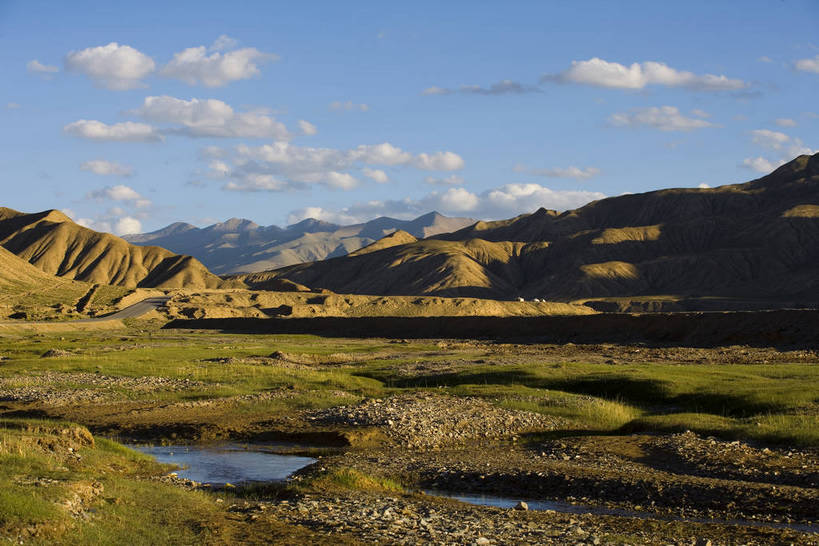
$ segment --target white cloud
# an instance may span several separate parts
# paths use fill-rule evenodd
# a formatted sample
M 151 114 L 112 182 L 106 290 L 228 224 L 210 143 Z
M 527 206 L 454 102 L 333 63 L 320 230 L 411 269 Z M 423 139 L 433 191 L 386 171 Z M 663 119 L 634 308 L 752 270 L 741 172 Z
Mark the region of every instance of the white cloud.
M 412 165 L 420 169 L 427 170 L 448 171 L 459 170 L 464 167 L 464 161 L 459 155 L 452 152 L 447 151 L 445 152 L 436 152 L 432 154 L 421 153 L 413 160 Z
M 699 91 L 714 91 L 737 90 L 747 88 L 748 84 L 742 80 L 729 78 L 723 75 L 704 74 L 698 75 L 691 72 L 677 70 L 663 63 L 651 61 L 631 64 L 627 66 L 595 57 L 584 61 L 573 61 L 570 68 L 558 74 L 544 76 L 543 81 L 582 84 L 601 87 L 636 90 L 651 85 L 657 85 L 671 87 L 681 87 Z
M 540 88 L 511 80 L 506 79 L 492 84 L 487 87 L 476 85 L 461 85 L 460 87 L 451 89 L 434 86 L 427 88 L 422 91 L 422 95 L 447 95 L 456 93 L 482 95 L 525 94 L 523 93 L 541 92 Z
M 385 171 L 377 169 L 371 169 L 366 167 L 362 169 L 362 173 L 367 177 L 373 180 L 378 183 L 385 183 L 389 181 L 389 178 Z
M 231 181 L 224 185 L 223 189 L 230 191 L 245 192 L 274 191 L 273 192 L 285 191 L 293 187 L 288 182 L 282 181 L 271 175 L 249 173 L 240 180 L 236 181 Z
M 431 203 L 436 203 L 432 208 L 459 213 L 474 211 L 481 203 L 480 197 L 463 188 L 451 188 L 441 194 L 434 192 L 425 199 Z
M 708 184 L 704 182 L 703 182 L 699 184 L 698 184 L 697 188 L 702 189 L 708 189 L 712 187 Z
M 174 124 L 182 127 L 165 129 L 164 132 L 192 137 L 253 138 L 269 138 L 277 140 L 287 140 L 290 136 L 285 125 L 276 120 L 265 111 L 235 112 L 231 106 L 217 99 L 197 99 L 185 100 L 167 96 L 150 96 L 145 98 L 142 107 L 131 112 L 149 121 L 160 123 Z
M 9 102 L 6 104 L 6 108 L 10 110 L 18 109 L 22 106 L 18 103 L 13 102 Z
M 710 118 L 711 114 L 701 109 L 694 109 L 691 111 L 692 115 L 702 118 Z
M 125 165 L 115 162 L 104 160 L 92 160 L 81 163 L 80 167 L 82 170 L 91 172 L 98 175 L 109 176 L 118 176 L 127 177 L 133 175 L 133 170 L 131 166 Z
M 252 175 L 270 175 L 276 180 L 276 184 L 268 184 L 263 188 L 272 191 L 279 191 L 303 188 L 311 184 L 321 184 L 338 189 L 352 189 L 357 183 L 354 170 L 378 182 L 386 182 L 389 176 L 383 171 L 370 168 L 376 166 L 408 167 L 426 170 L 456 170 L 464 167 L 463 159 L 455 153 L 449 152 L 422 153 L 414 155 L 387 142 L 373 145 L 361 145 L 349 150 L 295 146 L 285 141 L 278 141 L 271 144 L 253 147 L 242 144 L 235 147 L 228 169 L 234 183 L 224 188 L 239 191 L 246 188 L 251 192 L 261 189 L 256 182 L 245 183 L 244 179 Z
M 713 127 L 717 125 L 705 120 L 687 117 L 680 113 L 677 107 L 670 106 L 650 107 L 634 109 L 630 112 L 613 114 L 608 120 L 611 125 L 621 127 L 634 127 L 641 126 L 650 127 L 664 131 L 688 131 L 701 128 Z
M 108 200 L 124 202 L 135 202 L 143 200 L 142 196 L 132 188 L 126 185 L 116 185 L 114 186 L 110 186 L 89 192 L 90 193 L 86 196 L 91 199 L 102 200 Z
M 28 72 L 36 74 L 45 75 L 50 75 L 59 72 L 59 68 L 57 66 L 49 65 L 44 64 L 39 62 L 39 61 L 35 59 L 30 61 L 26 65 Z
M 369 110 L 369 106 L 367 104 L 359 103 L 358 104 L 348 100 L 349 101 L 335 101 L 331 102 L 329 106 L 331 110 L 338 111 L 351 111 L 355 110 L 365 112 Z
M 68 134 L 82 138 L 99 141 L 144 142 L 161 141 L 162 137 L 151 125 L 133 122 L 125 122 L 108 125 L 100 121 L 82 119 L 64 126 L 63 130 Z
M 300 129 L 303 135 L 310 136 L 317 134 L 318 131 L 315 125 L 307 121 L 303 120 L 299 120 L 298 123 Z
M 212 51 L 223 51 L 235 49 L 238 45 L 238 40 L 230 37 L 222 33 L 209 48 Z
M 812 155 L 817 151 L 805 145 L 801 139 L 793 137 L 781 132 L 764 129 L 751 130 L 752 142 L 766 149 L 782 152 L 786 159 L 791 159 L 797 156 L 805 154 Z
M 600 169 L 593 167 L 580 168 L 575 166 L 570 166 L 566 168 L 552 168 L 532 169 L 519 165 L 514 168 L 515 171 L 536 176 L 541 176 L 553 178 L 565 178 L 577 180 L 586 180 L 600 174 Z
M 794 120 L 790 118 L 777 118 L 775 121 L 776 125 L 780 126 L 781 127 L 796 127 L 798 123 Z
M 765 129 L 758 129 L 751 132 L 753 141 L 754 143 L 766 148 L 777 150 L 781 149 L 786 144 L 791 140 L 790 136 L 781 132 L 773 131 Z
M 748 168 L 761 173 L 768 174 L 784 163 L 784 161 L 772 162 L 762 157 L 756 157 L 752 158 L 748 158 L 744 159 L 741 165 L 743 167 Z
M 155 64 L 152 58 L 129 46 L 112 42 L 104 46 L 94 47 L 68 53 L 65 59 L 66 68 L 71 71 L 82 73 L 91 79 L 97 86 L 113 90 L 125 90 L 146 87 L 141 80 L 155 70 Z
M 170 62 L 161 69 L 160 74 L 166 77 L 178 79 L 190 85 L 202 84 L 208 87 L 220 87 L 232 82 L 251 78 L 260 74 L 259 65 L 268 62 L 279 60 L 279 56 L 271 53 L 264 53 L 255 48 L 244 48 L 222 53 L 222 49 L 227 49 L 236 45 L 235 41 L 223 35 L 211 46 L 210 51 L 204 46 L 188 48 L 175 54 Z
M 405 164 L 412 160 L 412 155 L 396 147 L 389 143 L 385 142 L 380 144 L 372 145 L 361 145 L 347 153 L 350 159 L 360 161 L 367 164 L 390 165 L 396 165 Z
M 140 218 L 145 218 L 145 212 L 135 213 L 130 213 L 119 207 L 112 207 L 102 214 L 93 218 L 84 217 L 74 219 L 75 223 L 84 227 L 100 232 L 113 233 L 119 235 L 138 233 L 142 232 L 142 226 Z M 72 212 L 69 216 L 73 218 L 73 210 Z
M 434 191 L 418 199 L 405 198 L 398 200 L 360 202 L 345 208 L 333 210 L 316 207 L 309 207 L 292 211 L 288 218 L 288 223 L 295 223 L 306 218 L 314 218 L 341 224 L 361 223 L 380 216 L 408 219 L 414 218 L 431 210 L 437 210 L 447 214 L 455 214 L 466 215 L 477 218 L 506 218 L 533 211 L 541 207 L 563 210 L 579 207 L 593 200 L 604 198 L 604 194 L 597 192 L 555 190 L 536 184 L 509 184 L 477 194 L 470 192 L 463 188 L 451 188 L 443 192 Z
M 429 176 L 424 179 L 427 184 L 447 186 L 462 185 L 464 181 L 463 177 L 454 174 L 447 177 L 435 177 Z
M 772 63 L 773 61 L 770 57 L 766 56 L 762 56 L 757 59 L 759 62 L 768 63 Z
M 339 189 L 348 190 L 355 188 L 358 184 L 358 180 L 348 173 L 341 173 L 333 171 L 327 174 L 326 178 L 327 185 L 330 187 Z
M 125 216 L 118 220 L 115 226 L 116 235 L 122 235 L 140 233 L 142 229 L 141 222 L 136 218 L 129 216 Z
M 796 69 L 802 71 L 815 73 L 819 74 L 819 55 L 817 55 L 813 58 L 809 58 L 797 60 L 794 65 Z
M 230 175 L 230 166 L 226 162 L 219 160 L 212 160 L 209 165 L 211 176 L 215 177 L 220 178 L 226 177 Z
M 102 232 L 107 232 L 109 233 L 113 232 L 111 223 L 105 220 L 81 217 L 76 219 L 75 223 L 83 227 L 97 231 Z

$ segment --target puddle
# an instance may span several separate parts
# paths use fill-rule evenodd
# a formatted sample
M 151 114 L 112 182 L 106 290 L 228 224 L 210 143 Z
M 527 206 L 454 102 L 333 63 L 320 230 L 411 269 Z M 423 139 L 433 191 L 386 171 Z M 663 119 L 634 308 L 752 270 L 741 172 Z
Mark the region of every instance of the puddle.
M 131 448 L 154 457 L 160 462 L 178 465 L 182 469 L 175 471 L 178 477 L 212 485 L 237 484 L 245 482 L 271 482 L 282 481 L 298 470 L 317 460 L 309 457 L 276 454 L 271 449 L 293 447 L 292 445 L 255 445 L 226 443 L 215 445 L 200 446 L 190 445 L 160 446 L 130 445 Z
M 434 490 L 423 490 L 426 495 L 450 498 L 469 504 L 510 509 L 515 507 L 519 501 L 525 502 L 530 510 L 544 511 L 549 510 L 562 513 L 605 515 L 667 521 L 680 521 L 697 523 L 734 525 L 754 527 L 765 527 L 781 529 L 788 529 L 805 533 L 819 533 L 819 525 L 743 520 L 725 520 L 702 518 L 690 518 L 613 508 L 583 505 L 578 505 L 557 501 L 542 501 L 477 494 L 465 494 Z

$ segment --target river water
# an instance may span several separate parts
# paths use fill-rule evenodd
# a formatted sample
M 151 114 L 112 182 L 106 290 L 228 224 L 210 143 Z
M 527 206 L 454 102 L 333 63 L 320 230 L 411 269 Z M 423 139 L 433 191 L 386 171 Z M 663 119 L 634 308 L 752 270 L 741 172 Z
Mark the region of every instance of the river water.
M 179 477 L 213 485 L 236 484 L 250 482 L 272 482 L 283 481 L 299 469 L 313 463 L 315 459 L 308 457 L 278 454 L 271 451 L 275 446 L 252 445 L 233 443 L 200 446 L 184 445 L 158 446 L 144 446 L 134 445 L 129 447 L 156 458 L 159 462 L 173 464 L 182 468 L 175 472 Z

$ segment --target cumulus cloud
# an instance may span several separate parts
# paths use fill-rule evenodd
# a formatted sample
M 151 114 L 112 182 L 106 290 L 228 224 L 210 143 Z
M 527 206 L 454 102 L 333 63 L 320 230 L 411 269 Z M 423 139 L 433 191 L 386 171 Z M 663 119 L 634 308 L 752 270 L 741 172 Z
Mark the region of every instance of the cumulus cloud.
M 222 34 L 216 39 L 209 49 L 212 51 L 223 51 L 235 49 L 238 45 L 238 40 L 235 39 L 224 34 Z
M 369 110 L 369 105 L 362 103 L 354 103 L 349 100 L 345 101 L 334 101 L 330 103 L 329 108 L 334 111 L 360 111 L 365 112 Z
M 338 189 L 347 190 L 355 188 L 358 184 L 358 180 L 349 173 L 341 173 L 333 171 L 327 174 L 326 181 L 327 186 Z
M 694 109 L 691 111 L 692 115 L 702 118 L 710 118 L 711 114 L 701 109 Z
M 697 188 L 702 189 L 710 189 L 711 187 L 710 185 L 704 182 L 698 184 Z
M 751 132 L 753 142 L 763 147 L 776 150 L 780 149 L 792 139 L 785 133 L 763 129 L 758 129 Z
M 129 46 L 112 42 L 104 46 L 87 48 L 79 51 L 72 51 L 68 53 L 65 59 L 66 68 L 70 71 L 82 73 L 91 79 L 97 86 L 113 90 L 125 90 L 146 87 L 141 80 L 155 70 L 155 63 L 152 58 Z
M 457 93 L 465 94 L 484 95 L 522 94 L 526 93 L 541 92 L 540 88 L 507 79 L 492 84 L 487 87 L 476 85 L 462 85 L 457 88 L 446 88 L 435 86 L 427 88 L 422 91 L 422 95 L 447 95 Z
M 98 141 L 143 142 L 150 142 L 159 141 L 163 138 L 155 128 L 148 124 L 133 122 L 125 122 L 109 125 L 99 121 L 82 119 L 66 125 L 63 129 L 65 133 L 78 137 Z
M 635 62 L 628 66 L 595 57 L 584 61 L 573 61 L 571 67 L 560 73 L 543 76 L 543 81 L 580 84 L 609 88 L 637 90 L 652 85 L 671 87 L 680 87 L 698 91 L 734 91 L 747 88 L 749 84 L 739 79 L 732 79 L 723 75 L 703 74 L 699 75 L 692 72 L 678 70 L 660 62 L 650 61 L 639 63 Z
M 761 157 L 745 158 L 741 164 L 742 167 L 748 168 L 760 173 L 767 174 L 771 172 L 784 163 L 784 161 L 772 162 L 765 158 Z
M 334 210 L 317 207 L 308 207 L 292 211 L 288 218 L 288 223 L 295 223 L 309 217 L 341 224 L 348 224 L 364 222 L 380 216 L 387 216 L 404 219 L 414 218 L 431 210 L 437 210 L 446 214 L 465 215 L 477 218 L 506 218 L 533 211 L 541 207 L 560 210 L 575 208 L 594 200 L 605 198 L 604 194 L 598 192 L 553 190 L 538 184 L 510 184 L 478 193 L 473 193 L 463 188 L 450 188 L 445 191 L 434 191 L 418 199 L 405 198 L 400 200 L 372 201 L 360 202 L 344 208 Z
M 462 185 L 464 180 L 461 176 L 453 174 L 447 177 L 437 177 L 429 176 L 425 178 L 425 182 L 428 184 L 445 186 L 449 186 Z
M 417 155 L 412 161 L 412 165 L 422 170 L 445 171 L 461 170 L 464 166 L 464 160 L 457 154 L 447 151 L 445 152 L 436 152 L 431 154 L 423 153 Z
M 783 152 L 788 160 L 799 155 L 816 153 L 816 151 L 805 145 L 801 139 L 791 136 L 781 132 L 764 129 L 751 130 L 752 141 L 756 144 L 766 149 Z
M 132 188 L 126 185 L 116 185 L 112 186 L 108 186 L 97 190 L 92 191 L 87 194 L 87 198 L 98 200 L 107 200 L 123 202 L 129 202 L 136 203 L 141 201 L 145 201 L 141 195 Z
M 778 118 L 775 120 L 775 124 L 781 127 L 796 127 L 798 123 L 794 120 L 790 118 Z
M 293 188 L 290 182 L 280 180 L 272 175 L 267 174 L 247 173 L 239 179 L 230 181 L 223 186 L 226 191 L 249 192 L 258 192 L 265 191 L 278 192 L 285 191 Z
M 665 131 L 684 131 L 717 126 L 703 119 L 687 117 L 679 112 L 678 108 L 671 106 L 637 108 L 625 113 L 616 113 L 609 117 L 608 121 L 610 125 L 620 127 L 649 127 Z
M 298 124 L 302 134 L 308 136 L 316 135 L 318 131 L 315 125 L 307 121 L 303 120 L 298 120 Z
M 817 55 L 813 58 L 809 58 L 797 60 L 794 65 L 795 68 L 800 71 L 810 72 L 819 74 L 819 55 Z
M 133 175 L 133 170 L 131 166 L 126 165 L 110 161 L 98 159 L 84 162 L 79 166 L 82 170 L 91 172 L 98 175 L 107 176 L 118 176 L 127 177 Z
M 586 180 L 600 174 L 600 169 L 593 167 L 580 168 L 575 166 L 571 166 L 564 168 L 528 168 L 522 165 L 518 165 L 513 169 L 518 172 L 536 176 L 542 176 L 552 178 L 564 178 L 578 180 Z
M 269 62 L 277 61 L 280 57 L 275 54 L 262 52 L 255 48 L 245 48 L 225 51 L 236 47 L 237 41 L 222 34 L 210 48 L 203 46 L 188 48 L 180 52 L 175 53 L 172 60 L 161 69 L 160 75 L 171 78 L 178 79 L 190 85 L 196 85 L 201 84 L 207 87 L 221 87 L 235 81 L 249 79 L 260 74 L 259 65 Z
M 357 185 L 356 171 L 377 182 L 385 182 L 389 179 L 386 172 L 371 167 L 379 166 L 406 167 L 424 170 L 451 171 L 461 169 L 464 165 L 463 159 L 452 151 L 412 154 L 387 142 L 370 145 L 362 145 L 346 150 L 297 146 L 285 141 L 278 141 L 273 143 L 255 147 L 241 144 L 234 149 L 228 170 L 233 181 L 224 188 L 236 191 L 280 191 L 303 188 L 311 184 L 320 184 L 339 189 L 351 189 Z M 271 184 L 271 179 L 266 179 L 262 185 L 258 184 L 259 176 L 269 176 L 277 182 Z M 225 169 L 217 169 L 218 173 Z
M 125 216 L 118 220 L 115 226 L 115 230 L 118 235 L 123 235 L 140 233 L 142 229 L 140 220 L 130 216 Z
M 60 71 L 57 66 L 49 65 L 44 64 L 35 59 L 28 62 L 26 66 L 29 73 L 37 74 L 45 76 L 49 76 Z
M 167 96 L 150 96 L 145 98 L 142 107 L 131 112 L 149 121 L 157 123 L 172 124 L 177 126 L 165 129 L 162 132 L 194 137 L 251 138 L 269 138 L 279 140 L 289 139 L 290 135 L 285 125 L 279 122 L 264 110 L 241 112 L 237 112 L 225 102 L 215 99 L 196 99 L 185 100 Z
M 369 178 L 378 183 L 385 183 L 389 181 L 389 178 L 385 171 L 377 169 L 371 169 L 366 167 L 362 169 L 363 175 Z

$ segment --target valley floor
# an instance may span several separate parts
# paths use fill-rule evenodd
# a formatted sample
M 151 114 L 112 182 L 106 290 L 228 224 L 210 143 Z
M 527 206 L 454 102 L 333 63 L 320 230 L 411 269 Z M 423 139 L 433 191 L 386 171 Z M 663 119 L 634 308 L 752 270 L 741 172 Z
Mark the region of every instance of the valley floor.
M 449 339 L 388 340 L 161 330 L 151 321 L 128 321 L 125 330 L 60 333 L 4 333 L 0 340 L 0 540 L 18 543 L 403 543 L 708 544 L 819 544 L 819 354 L 816 350 L 735 346 L 707 348 L 636 345 L 519 344 Z M 299 452 L 320 458 L 287 483 L 216 489 L 164 476 L 169 469 L 106 438 L 127 441 L 182 443 L 296 441 Z M 518 510 L 468 504 L 429 494 L 438 491 L 461 495 L 494 495 L 514 500 L 559 502 L 555 511 Z

